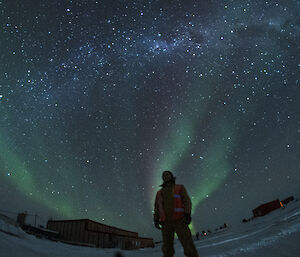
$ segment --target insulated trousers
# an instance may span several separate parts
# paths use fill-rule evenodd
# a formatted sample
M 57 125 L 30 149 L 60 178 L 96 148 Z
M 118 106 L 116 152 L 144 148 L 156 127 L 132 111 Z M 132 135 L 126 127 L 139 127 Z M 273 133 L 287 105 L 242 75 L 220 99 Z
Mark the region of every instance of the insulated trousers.
M 162 249 L 164 256 L 165 257 L 173 257 L 175 252 L 174 249 L 174 234 L 176 233 L 180 242 L 184 248 L 184 252 L 185 256 L 190 257 L 198 257 L 198 254 L 194 244 L 190 230 L 187 224 L 184 223 L 183 219 L 178 219 L 180 220 L 169 221 L 165 221 L 162 225 L 162 232 L 163 244 Z

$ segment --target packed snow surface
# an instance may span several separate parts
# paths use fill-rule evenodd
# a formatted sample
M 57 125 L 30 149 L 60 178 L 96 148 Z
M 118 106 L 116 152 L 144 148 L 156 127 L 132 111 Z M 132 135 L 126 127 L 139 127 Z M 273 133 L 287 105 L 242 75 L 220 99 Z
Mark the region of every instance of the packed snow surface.
M 262 257 L 288 256 L 293 257 L 300 256 L 300 201 L 295 201 L 290 203 L 284 208 L 275 211 L 263 217 L 258 218 L 246 223 L 242 223 L 237 227 L 229 227 L 225 229 L 214 232 L 205 237 L 201 237 L 195 244 L 200 257 L 221 257 L 234 256 L 245 257 L 249 256 Z M 109 249 L 102 249 L 76 246 L 40 239 L 27 234 L 22 230 L 0 216 L 0 257 L 114 257 L 117 251 L 121 252 L 124 257 L 162 257 L 161 244 L 157 244 L 155 248 L 151 248 L 127 251 L 123 250 Z M 175 257 L 184 257 L 183 250 L 179 242 L 175 240 Z

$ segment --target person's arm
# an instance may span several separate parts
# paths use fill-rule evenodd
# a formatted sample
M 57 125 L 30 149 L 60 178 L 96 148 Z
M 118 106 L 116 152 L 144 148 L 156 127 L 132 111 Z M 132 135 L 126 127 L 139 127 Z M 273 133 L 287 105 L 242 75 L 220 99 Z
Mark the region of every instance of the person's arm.
M 191 216 L 192 204 L 190 198 L 184 186 L 182 185 L 181 193 L 182 201 L 184 208 L 184 212 L 185 212 L 184 216 L 184 220 L 185 224 L 189 225 L 190 224 L 192 219 L 191 220 Z
M 159 219 L 160 219 L 159 210 L 159 202 L 158 197 L 159 199 L 159 193 L 156 194 L 156 195 L 154 207 L 153 221 L 155 226 L 157 229 L 161 229 Z
M 154 206 L 154 212 L 153 217 L 154 215 L 154 221 L 159 221 L 159 215 L 158 200 L 158 191 L 156 194 Z
M 184 204 L 184 209 L 185 213 L 191 215 L 192 205 L 190 198 L 184 186 L 182 184 L 181 194 L 182 200 L 183 206 Z

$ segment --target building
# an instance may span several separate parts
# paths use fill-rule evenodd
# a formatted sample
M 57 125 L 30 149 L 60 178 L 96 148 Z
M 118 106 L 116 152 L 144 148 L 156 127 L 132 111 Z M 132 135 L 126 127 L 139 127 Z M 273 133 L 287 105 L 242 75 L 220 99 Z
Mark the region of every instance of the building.
M 264 204 L 263 204 L 252 210 L 254 217 L 264 216 L 265 215 L 274 210 L 281 208 L 283 206 L 281 202 L 278 199 Z
M 147 238 L 139 237 L 140 244 L 140 248 L 149 248 L 154 247 L 154 243 L 152 238 Z
M 49 220 L 47 224 L 47 229 L 53 230 L 58 232 L 59 234 L 58 240 L 68 243 L 79 245 L 82 245 L 100 248 L 111 248 L 132 249 L 136 249 L 146 247 L 154 247 L 154 243 L 152 238 L 143 238 L 138 236 L 138 233 L 129 231 L 114 227 L 103 224 L 87 219 L 82 219 L 78 220 Z

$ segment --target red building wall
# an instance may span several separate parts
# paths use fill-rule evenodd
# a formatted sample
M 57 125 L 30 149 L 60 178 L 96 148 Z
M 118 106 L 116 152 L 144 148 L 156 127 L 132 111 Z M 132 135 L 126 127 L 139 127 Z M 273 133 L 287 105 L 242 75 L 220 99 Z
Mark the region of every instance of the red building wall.
M 274 210 L 281 208 L 281 205 L 278 199 L 261 205 L 253 210 L 252 210 L 254 217 L 264 216 L 265 215 Z

